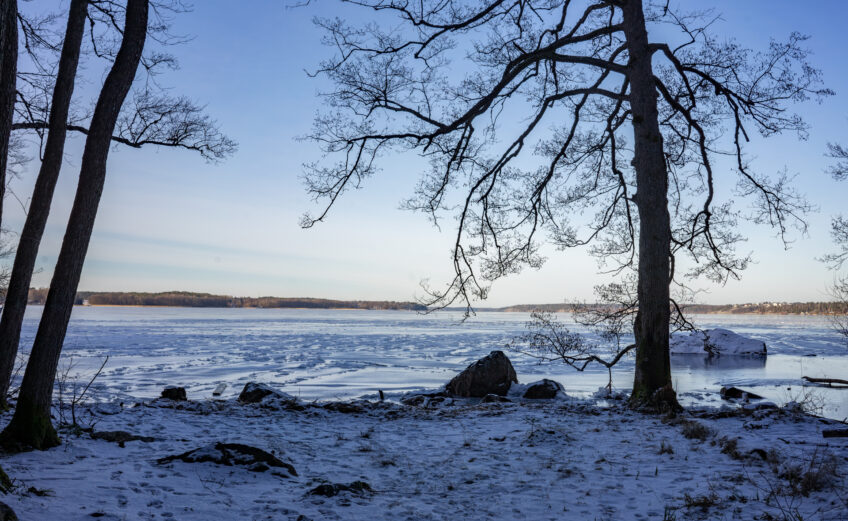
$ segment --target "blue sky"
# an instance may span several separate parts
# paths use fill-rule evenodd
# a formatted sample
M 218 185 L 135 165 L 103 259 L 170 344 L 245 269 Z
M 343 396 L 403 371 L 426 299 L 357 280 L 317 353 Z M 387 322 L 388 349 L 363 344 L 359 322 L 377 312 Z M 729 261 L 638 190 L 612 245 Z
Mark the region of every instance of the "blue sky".
M 238 154 L 215 166 L 186 151 L 114 148 L 111 154 L 107 181 L 80 289 L 150 291 L 177 289 L 252 296 L 266 295 L 409 300 L 420 294 L 419 283 L 423 278 L 439 284 L 449 277 L 450 226 L 439 232 L 421 215 L 398 209 L 402 200 L 411 194 L 419 173 L 406 162 L 388 160 L 381 175 L 369 180 L 364 189 L 346 194 L 326 222 L 306 231 L 298 227 L 299 216 L 313 208 L 300 180 L 303 163 L 320 157 L 315 146 L 294 139 L 308 131 L 320 101 L 315 95 L 322 85 L 305 74 L 331 51 L 320 45 L 321 33 L 310 23 L 313 16 L 352 16 L 362 20 L 363 13 L 325 0 L 292 10 L 279 0 L 255 0 L 245 4 L 221 0 L 203 0 L 175 20 L 175 32 L 194 36 L 191 42 L 172 49 L 182 67 L 161 77 L 161 82 L 199 101 L 240 146 Z M 834 274 L 815 259 L 829 251 L 828 217 L 843 210 L 848 184 L 838 184 L 825 175 L 827 141 L 848 142 L 848 80 L 844 52 L 844 26 L 848 5 L 838 1 L 817 2 L 815 8 L 796 1 L 698 2 L 716 6 L 725 16 L 714 32 L 736 38 L 750 47 L 763 48 L 771 37 L 784 38 L 793 30 L 812 35 L 813 62 L 824 71 L 825 81 L 837 94 L 820 106 L 812 103 L 799 108 L 812 126 L 809 141 L 799 142 L 794 135 L 779 136 L 755 147 L 758 164 L 763 169 L 798 172 L 797 185 L 821 210 L 809 217 L 810 232 L 786 251 L 768 228 L 743 226 L 749 240 L 740 250 L 754 252 L 755 262 L 739 280 L 711 289 L 701 300 L 716 303 L 774 300 L 823 300 Z M 487 305 L 591 299 L 593 285 L 605 281 L 584 250 L 550 251 L 545 267 L 496 282 Z M 76 185 L 82 139 L 71 138 L 33 285 L 48 285 Z M 12 187 L 23 200 L 30 194 L 37 166 L 33 165 Z M 84 72 L 90 80 L 77 91 L 83 96 L 97 90 L 100 77 L 94 64 Z M 23 222 L 23 212 L 9 201 L 8 226 L 18 230 Z M 26 9 L 36 9 L 46 2 L 33 2 Z

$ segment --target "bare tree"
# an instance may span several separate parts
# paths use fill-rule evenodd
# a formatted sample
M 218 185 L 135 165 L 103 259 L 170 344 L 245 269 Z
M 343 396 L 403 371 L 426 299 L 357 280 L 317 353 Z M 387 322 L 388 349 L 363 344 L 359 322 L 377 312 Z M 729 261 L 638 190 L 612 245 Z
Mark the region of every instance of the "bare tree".
M 41 165 L 16 253 L 0 322 L 0 404 L 5 404 L 20 338 L 28 291 L 62 163 L 67 130 L 88 135 L 87 118 L 78 114 L 69 122 L 72 93 L 86 25 L 88 21 L 92 52 L 112 60 L 110 31 L 104 33 L 97 28 L 105 25 L 114 32 L 121 29 L 113 24 L 124 15 L 122 6 L 105 2 L 74 0 L 71 4 L 57 72 L 50 102 L 35 103 L 30 100 L 43 98 L 40 89 L 50 81 L 36 82 L 28 75 L 24 82 L 30 87 L 26 94 L 20 94 L 19 120 L 12 127 L 18 131 L 35 131 L 42 140 L 42 130 L 48 129 Z M 214 121 L 196 104 L 184 97 L 176 98 L 166 95 L 149 79 L 134 94 L 132 102 L 124 104 L 111 138 L 113 142 L 136 148 L 144 146 L 166 146 L 196 151 L 208 160 L 216 161 L 232 153 L 237 145 L 219 131 Z M 29 41 L 46 41 L 44 23 L 26 23 L 24 32 L 34 63 L 39 64 L 49 61 L 49 57 L 41 56 Z M 155 72 L 155 66 L 166 62 L 162 53 L 154 52 L 146 61 L 145 71 L 149 74 Z M 158 37 L 167 33 L 167 24 L 160 20 L 148 28 L 148 33 Z M 49 67 L 42 65 L 34 76 L 43 80 L 49 73 Z M 49 112 L 49 123 L 40 119 L 43 111 Z M 53 50 L 47 42 L 39 49 Z
M 831 218 L 831 236 L 838 251 L 825 255 L 822 260 L 830 264 L 833 269 L 840 269 L 848 258 L 848 220 L 842 214 Z M 834 299 L 843 306 L 843 311 L 831 316 L 831 321 L 834 329 L 848 341 L 848 276 L 837 277 L 831 289 L 831 294 Z M 837 161 L 828 168 L 828 172 L 836 181 L 843 181 L 848 179 L 848 149 L 839 144 L 829 143 L 827 156 Z
M 84 34 L 88 0 L 72 0 L 70 7 L 60 61 L 51 103 L 49 131 L 43 157 L 33 193 L 32 199 L 16 254 L 0 320 L 0 406 L 7 407 L 6 399 L 16 358 L 28 292 L 40 242 L 46 223 L 63 159 L 68 116 Z
M 753 129 L 764 136 L 795 130 L 804 138 L 805 122 L 787 111 L 787 104 L 831 93 L 820 86 L 819 72 L 808 64 L 803 36 L 795 34 L 757 54 L 729 40 L 710 37 L 711 13 L 679 14 L 666 4 L 643 6 L 641 0 L 490 0 L 479 4 L 462 0 L 411 3 L 400 0 L 348 0 L 384 18 L 356 28 L 339 19 L 319 21 L 336 53 L 316 71 L 335 86 L 326 94 L 328 110 L 317 118 L 309 137 L 319 143 L 329 158 L 307 166 L 307 189 L 325 204 L 316 216 L 305 215 L 302 224 L 307 227 L 325 219 L 331 206 L 348 189 L 358 187 L 378 170 L 379 158 L 391 152 L 415 151 L 432 164 L 407 207 L 425 212 L 436 222 L 447 212 L 458 217 L 452 256 L 454 277 L 443 289 L 428 288 L 427 304 L 435 307 L 486 298 L 491 281 L 544 261 L 538 250 L 545 238 L 560 248 L 588 245 L 612 273 L 636 269 L 638 314 L 633 325 L 637 348 L 632 405 L 662 408 L 675 399 L 671 384 L 669 352 L 670 283 L 703 276 L 720 282 L 739 275 L 749 258 L 735 254 L 738 218 L 774 225 L 785 240 L 792 226 L 805 230 L 805 201 L 792 191 L 787 175 L 769 176 L 752 170 L 743 151 Z M 733 181 L 721 171 L 735 173 L 738 195 L 755 199 L 756 207 L 749 215 L 716 194 L 717 185 Z M 664 41 L 650 41 L 648 28 L 669 26 L 675 34 Z M 721 157 L 733 162 L 732 168 L 715 168 Z
M 17 71 L 18 40 L 17 27 L 17 0 L 5 0 L 0 7 L 0 233 L 2 233 L 2 202 L 5 197 L 6 187 L 6 174 L 11 133 L 14 112 Z
M 600 364 L 608 370 L 608 389 L 612 391 L 612 368 L 636 348 L 636 344 L 621 345 L 620 341 L 623 331 L 612 328 L 599 332 L 603 340 L 616 339 L 607 357 L 603 357 L 604 347 L 588 341 L 585 335 L 572 331 L 551 312 L 535 311 L 531 313 L 531 319 L 526 325 L 527 331 L 510 342 L 509 348 L 535 358 L 545 361 L 560 361 L 581 372 L 592 364 Z
M 831 235 L 838 251 L 824 256 L 822 260 L 832 265 L 833 269 L 840 269 L 848 257 L 848 220 L 843 215 L 833 216 L 831 222 Z M 837 181 L 843 181 L 848 179 L 848 149 L 839 144 L 831 143 L 828 146 L 828 157 L 837 160 L 828 169 L 828 173 Z
M 37 449 L 46 449 L 59 443 L 50 415 L 53 388 L 60 354 L 91 235 L 106 174 L 106 164 L 113 132 L 125 99 L 131 88 L 141 57 L 147 33 L 148 13 L 148 0 L 128 0 L 121 44 L 113 65 L 103 84 L 92 118 L 82 158 L 78 188 L 41 320 L 21 387 L 14 415 L 10 423 L 0 435 L 0 440 L 7 448 L 31 447 Z
M 830 317 L 834 330 L 844 337 L 847 344 L 848 342 L 848 277 L 838 278 L 831 289 L 831 295 L 837 302 L 841 304 L 842 309 Z
M 594 303 L 576 302 L 568 306 L 570 316 L 576 323 L 589 331 L 596 340 L 590 340 L 587 335 L 571 331 L 554 313 L 537 310 L 531 312 L 530 320 L 525 324 L 526 332 L 511 341 L 508 347 L 524 354 L 546 361 L 560 361 L 581 372 L 592 364 L 599 364 L 608 370 L 608 390 L 612 392 L 612 369 L 636 349 L 636 343 L 623 343 L 633 332 L 638 311 L 637 278 L 631 274 L 617 282 L 596 286 L 594 290 L 595 298 Z M 679 295 L 671 299 L 671 332 L 692 330 L 696 327 L 684 314 L 683 298 L 689 298 L 688 293 L 678 289 Z

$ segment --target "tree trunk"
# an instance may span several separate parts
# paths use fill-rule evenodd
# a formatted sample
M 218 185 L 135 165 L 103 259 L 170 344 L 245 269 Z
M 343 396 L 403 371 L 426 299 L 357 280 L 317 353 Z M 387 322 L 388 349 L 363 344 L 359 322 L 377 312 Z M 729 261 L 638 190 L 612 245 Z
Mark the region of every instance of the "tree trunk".
M 48 217 L 56 184 L 62 164 L 67 131 L 67 119 L 74 86 L 86 21 L 88 0 L 72 0 L 55 84 L 50 109 L 48 133 L 44 154 L 24 226 L 21 233 L 0 322 L 0 406 L 6 407 L 6 399 L 17 353 L 23 319 L 28 297 L 28 292 L 40 243 Z
M 658 122 L 657 95 L 646 28 L 641 0 L 627 0 L 623 7 L 623 22 L 629 56 L 630 101 L 634 134 L 634 164 L 637 180 L 636 202 L 640 218 L 639 237 L 638 294 L 639 311 L 634 329 L 637 347 L 636 363 L 631 405 L 656 409 L 676 408 L 677 404 L 671 381 L 669 346 L 670 219 L 668 209 L 668 178 L 662 139 Z
M 6 173 L 8 158 L 8 150 L 15 105 L 18 44 L 17 17 L 17 0 L 1 0 L 0 5 L 0 229 L 2 229 L 3 206 L 6 184 Z
M 57 366 L 91 236 L 105 180 L 107 159 L 112 135 L 120 110 L 132 84 L 139 63 L 147 32 L 148 0 L 128 0 L 123 38 L 118 54 L 101 90 L 92 119 L 82 158 L 79 182 L 71 213 L 30 357 L 23 380 L 15 412 L 11 422 L 0 436 L 0 442 L 8 449 L 27 447 L 44 449 L 57 445 L 59 441 L 50 419 L 52 395 Z

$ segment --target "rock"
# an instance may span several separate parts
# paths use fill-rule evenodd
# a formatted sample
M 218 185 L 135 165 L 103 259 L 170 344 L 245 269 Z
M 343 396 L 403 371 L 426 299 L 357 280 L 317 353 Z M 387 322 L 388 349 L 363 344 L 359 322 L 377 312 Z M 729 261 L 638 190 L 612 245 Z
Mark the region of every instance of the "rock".
M 451 405 L 452 401 L 446 392 L 438 392 L 436 393 L 416 394 L 402 398 L 401 403 L 405 405 L 427 408 L 436 406 L 442 404 Z
M 170 456 L 158 459 L 156 463 L 163 464 L 178 460 L 188 463 L 213 462 L 220 465 L 233 466 L 237 465 L 246 467 L 248 471 L 263 472 L 272 467 L 282 469 L 290 476 L 299 476 L 293 466 L 282 461 L 272 454 L 260 449 L 243 444 L 233 443 L 219 443 L 203 447 L 177 455 Z
M 758 411 L 773 410 L 780 409 L 776 403 L 769 401 L 757 401 L 753 403 L 747 403 L 743 404 L 743 409 L 750 411 Z M 759 400 L 764 400 L 761 398 L 756 398 L 757 395 L 754 394 L 750 399 Z
M 320 485 L 312 489 L 307 493 L 310 495 L 318 495 L 328 497 L 332 497 L 342 492 L 349 492 L 360 495 L 373 493 L 373 490 L 368 483 L 361 481 L 355 481 L 349 484 L 343 484 L 339 483 L 333 484 L 326 484 Z
M 768 461 L 769 457 L 767 452 L 763 449 L 759 448 L 755 448 L 750 450 L 747 454 L 748 457 L 754 459 L 752 458 L 757 457 L 764 461 Z
M 259 403 L 271 400 L 281 402 L 284 404 L 296 404 L 297 400 L 294 396 L 276 390 L 267 385 L 248 381 L 245 385 L 238 398 L 238 401 L 245 404 Z M 269 396 L 272 399 L 266 400 Z
M 461 397 L 484 397 L 488 394 L 495 394 L 501 396 L 506 395 L 512 383 L 518 383 L 515 371 L 510 361 L 502 351 L 492 351 L 489 355 L 473 363 L 448 383 L 446 387 L 446 392 L 451 395 Z
M 326 410 L 333 411 L 346 414 L 357 413 L 362 413 L 366 411 L 361 405 L 351 402 L 328 402 L 321 407 Z
M 18 518 L 13 510 L 7 504 L 0 502 L 0 521 L 18 521 Z
M 745 401 L 752 400 L 750 399 L 757 400 L 763 399 L 763 397 L 751 392 L 744 391 L 738 388 L 734 387 L 722 387 L 720 391 L 721 397 L 726 400 L 734 400 L 741 399 Z
M 531 383 L 522 397 L 526 399 L 551 399 L 556 397 L 557 393 L 564 391 L 562 385 L 555 381 L 547 379 L 540 380 L 542 381 Z
M 181 387 L 172 386 L 168 386 L 163 389 L 161 394 L 161 398 L 176 401 L 186 401 L 187 399 L 185 388 Z
M 739 335 L 726 329 L 717 328 L 703 331 L 692 331 L 689 335 L 679 334 L 673 335 L 670 340 L 670 354 L 707 354 L 712 356 L 723 355 L 752 355 L 765 356 L 768 351 L 764 342 Z
M 153 442 L 156 439 L 152 437 L 134 435 L 125 431 L 98 431 L 91 434 L 92 439 L 117 443 L 122 447 L 126 442 L 131 441 Z
M 481 401 L 481 403 L 504 403 L 511 402 L 510 399 L 504 396 L 500 396 L 495 394 L 487 394 Z

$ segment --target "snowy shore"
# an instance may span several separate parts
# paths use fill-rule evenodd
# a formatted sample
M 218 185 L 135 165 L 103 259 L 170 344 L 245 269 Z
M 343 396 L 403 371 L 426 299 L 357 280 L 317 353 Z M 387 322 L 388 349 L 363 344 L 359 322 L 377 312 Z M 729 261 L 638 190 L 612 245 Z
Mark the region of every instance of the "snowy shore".
M 62 432 L 63 444 L 51 450 L 2 457 L 0 464 L 15 481 L 16 489 L 2 499 L 24 520 L 239 519 L 307 520 L 574 519 L 578 520 L 687 519 L 795 519 L 848 520 L 848 438 L 823 438 L 823 430 L 846 426 L 789 409 L 692 409 L 673 419 L 635 413 L 620 404 L 562 397 L 552 400 L 517 400 L 507 403 L 481 403 L 480 399 L 450 400 L 426 409 L 390 401 L 282 406 L 277 401 L 242 405 L 235 400 L 182 402 L 158 399 L 124 406 L 96 406 L 84 417 L 93 424 L 93 432 Z M 296 476 L 266 468 L 157 460 L 221 442 L 242 443 L 267 451 L 296 470 Z M 119 442 L 93 438 L 91 434 L 122 430 L 146 439 Z

